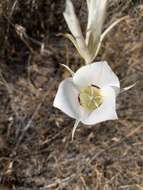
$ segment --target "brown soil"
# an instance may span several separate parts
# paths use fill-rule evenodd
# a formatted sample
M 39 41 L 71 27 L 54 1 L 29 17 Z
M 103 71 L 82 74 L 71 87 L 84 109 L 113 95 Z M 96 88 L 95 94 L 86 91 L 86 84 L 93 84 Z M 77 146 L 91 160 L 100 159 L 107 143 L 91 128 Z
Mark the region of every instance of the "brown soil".
M 69 65 L 74 71 L 83 64 L 83 60 L 80 59 L 73 46 L 65 39 L 57 34 L 66 32 L 68 30 L 62 15 L 64 8 L 64 0 L 28 0 L 24 1 L 20 0 L 0 0 L 0 91 L 0 190 L 111 190 L 143 190 L 143 184 L 143 89 L 143 0 L 110 0 L 107 13 L 105 28 L 113 21 L 122 16 L 128 15 L 128 18 L 113 29 L 107 37 L 96 60 L 107 60 L 119 77 L 123 87 L 131 84 L 137 81 L 136 86 L 131 90 L 120 95 L 117 101 L 119 120 L 106 122 L 93 126 L 85 126 L 81 124 L 78 128 L 75 135 L 75 140 L 71 143 L 71 132 L 74 121 L 60 111 L 52 107 L 53 100 L 60 82 L 69 75 L 60 65 L 61 63 Z M 86 10 L 85 1 L 78 1 L 74 0 L 77 12 L 81 20 L 84 29 L 87 15 Z M 44 46 L 44 51 L 40 48 Z

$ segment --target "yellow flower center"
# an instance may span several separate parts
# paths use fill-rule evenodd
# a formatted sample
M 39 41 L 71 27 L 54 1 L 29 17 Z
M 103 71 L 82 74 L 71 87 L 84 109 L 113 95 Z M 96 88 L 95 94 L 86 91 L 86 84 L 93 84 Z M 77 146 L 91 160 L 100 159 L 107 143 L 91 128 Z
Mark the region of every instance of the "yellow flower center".
M 102 98 L 100 90 L 100 88 L 93 86 L 88 86 L 90 87 L 85 87 L 80 89 L 79 99 L 80 105 L 86 109 L 91 111 L 99 107 L 102 103 Z

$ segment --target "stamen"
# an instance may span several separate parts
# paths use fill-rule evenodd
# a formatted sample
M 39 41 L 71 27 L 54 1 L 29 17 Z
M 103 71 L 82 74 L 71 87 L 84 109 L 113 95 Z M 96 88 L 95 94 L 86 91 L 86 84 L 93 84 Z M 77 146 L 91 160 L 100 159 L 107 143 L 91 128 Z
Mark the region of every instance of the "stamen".
M 79 102 L 81 106 L 88 110 L 93 110 L 98 108 L 102 103 L 102 97 L 100 92 L 100 88 L 93 85 L 92 86 L 88 86 L 88 87 L 81 88 L 80 93 L 78 97 Z

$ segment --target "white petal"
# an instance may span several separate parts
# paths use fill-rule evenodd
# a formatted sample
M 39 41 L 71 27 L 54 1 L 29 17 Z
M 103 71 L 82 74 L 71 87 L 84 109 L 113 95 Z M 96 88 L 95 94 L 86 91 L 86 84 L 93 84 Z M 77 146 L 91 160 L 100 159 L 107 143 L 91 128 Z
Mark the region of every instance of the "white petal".
M 92 52 L 92 49 L 94 46 L 97 47 L 97 44 L 100 38 L 101 33 L 102 29 L 102 27 L 104 20 L 105 12 L 107 1 L 108 0 L 87 0 L 88 10 L 89 10 L 88 19 L 87 29 L 86 38 L 86 42 L 89 47 L 91 50 Z M 94 48 L 93 51 L 95 51 Z M 90 47 L 91 45 L 91 49 Z
M 76 85 L 80 87 L 85 87 L 91 85 L 95 85 L 100 87 L 101 89 L 104 86 L 114 86 L 119 88 L 120 87 L 120 83 L 118 78 L 109 66 L 106 61 L 101 61 L 103 62 L 96 62 L 82 67 L 78 70 L 77 71 L 74 75 L 73 80 Z
M 92 0 L 85 0 L 87 1 L 87 6 L 89 12 L 90 5 L 90 1 Z
M 116 112 L 116 95 L 114 89 L 111 87 L 105 87 L 101 89 L 102 94 L 103 98 L 103 102 L 101 106 L 90 113 L 87 117 L 88 118 L 83 119 L 82 122 L 83 123 L 89 125 L 97 124 L 98 123 L 109 120 L 114 120 L 118 118 Z
M 53 105 L 64 112 L 65 113 L 71 117 L 77 119 L 79 119 L 80 115 L 80 106 L 78 101 L 78 97 L 79 93 L 76 87 L 73 82 L 72 78 L 68 78 L 61 82 L 59 86 L 58 91 L 55 98 L 54 103 Z
M 82 35 L 81 28 L 77 17 L 75 13 L 74 7 L 71 0 L 66 0 L 66 8 L 63 14 L 67 24 L 70 30 L 74 37 L 78 36 L 81 37 Z
M 86 46 L 85 40 L 82 33 L 79 21 L 75 13 L 74 8 L 74 7 L 71 0 L 66 0 L 66 8 L 63 14 L 69 29 L 73 35 L 76 40 L 77 44 L 76 47 L 80 53 L 83 58 L 84 58 L 86 62 L 89 62 L 90 58 L 90 56 L 88 52 L 88 48 Z M 72 38 L 72 42 L 74 41 Z M 68 38 L 69 36 L 71 40 L 71 38 L 69 35 Z M 75 46 L 75 41 L 74 44 Z
M 117 97 L 120 93 L 121 92 L 119 87 L 112 86 L 112 87 L 114 90 Z

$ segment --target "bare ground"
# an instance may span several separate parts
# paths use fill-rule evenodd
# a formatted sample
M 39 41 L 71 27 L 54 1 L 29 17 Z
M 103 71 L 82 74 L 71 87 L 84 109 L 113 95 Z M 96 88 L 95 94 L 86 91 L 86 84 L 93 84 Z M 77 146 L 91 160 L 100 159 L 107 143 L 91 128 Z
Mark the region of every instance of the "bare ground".
M 6 1 L 0 0 L 0 91 L 0 190 L 99 190 L 143 190 L 143 184 L 143 90 L 143 2 L 138 0 L 120 0 L 110 1 L 107 13 L 105 28 L 113 21 L 122 16 L 128 15 L 128 18 L 113 29 L 107 37 L 96 60 L 107 60 L 118 75 L 121 80 L 122 87 L 132 84 L 137 81 L 136 86 L 132 89 L 119 96 L 117 102 L 119 120 L 102 123 L 95 126 L 85 126 L 81 124 L 75 135 L 75 140 L 71 143 L 71 132 L 74 121 L 56 109 L 51 106 L 58 86 L 60 81 L 69 75 L 60 65 L 60 63 L 68 64 L 74 70 L 83 65 L 83 61 L 79 57 L 74 48 L 68 41 L 57 35 L 62 32 L 68 31 L 62 15 L 64 8 L 64 1 L 60 0 L 25 0 Z M 86 9 L 85 2 L 78 1 L 74 1 L 78 15 L 80 16 L 83 28 L 85 28 L 86 16 Z M 40 48 L 44 46 L 44 51 Z

